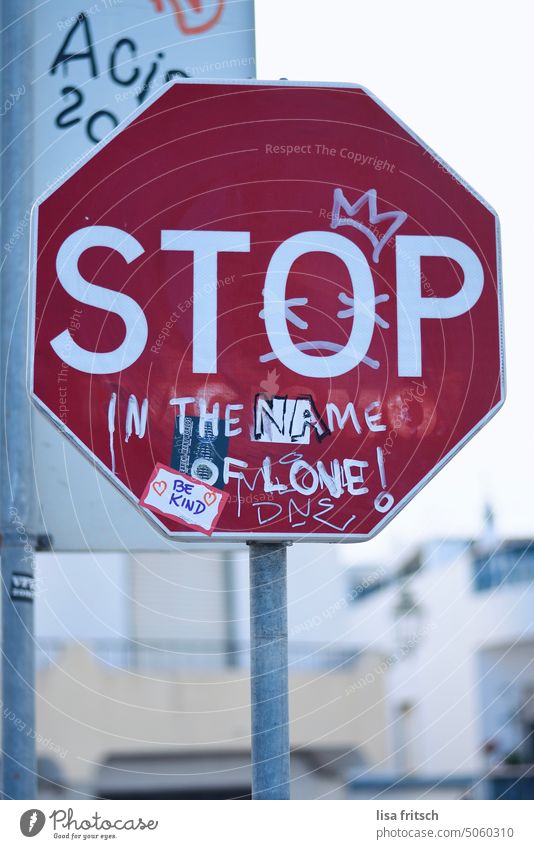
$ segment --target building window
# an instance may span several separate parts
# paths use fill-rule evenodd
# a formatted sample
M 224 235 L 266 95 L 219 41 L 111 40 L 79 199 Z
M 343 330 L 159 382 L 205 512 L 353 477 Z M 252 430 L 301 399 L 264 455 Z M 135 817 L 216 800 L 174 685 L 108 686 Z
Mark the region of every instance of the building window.
M 534 543 L 529 541 L 528 543 L 514 544 L 508 544 L 504 543 L 492 553 L 484 556 L 478 555 L 473 559 L 473 583 L 476 591 L 481 591 L 507 584 L 533 582 L 534 578 Z

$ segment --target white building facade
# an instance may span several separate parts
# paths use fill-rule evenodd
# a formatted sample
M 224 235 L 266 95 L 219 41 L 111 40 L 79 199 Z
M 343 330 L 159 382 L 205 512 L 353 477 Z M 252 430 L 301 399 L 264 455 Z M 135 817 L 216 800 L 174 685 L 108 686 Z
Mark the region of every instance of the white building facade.
M 528 783 L 534 752 L 534 544 L 529 540 L 507 540 L 487 546 L 461 540 L 423 544 L 410 559 L 400 563 L 369 591 L 359 596 L 353 606 L 354 627 L 363 638 L 362 647 L 386 656 L 373 673 L 385 680 L 388 754 L 380 769 L 383 792 L 389 787 L 418 787 L 420 792 L 443 794 L 439 790 L 455 784 L 454 795 L 489 796 L 529 793 L 533 790 Z M 354 580 L 366 574 L 365 568 L 353 571 Z M 356 780 L 359 788 L 365 786 L 365 775 Z

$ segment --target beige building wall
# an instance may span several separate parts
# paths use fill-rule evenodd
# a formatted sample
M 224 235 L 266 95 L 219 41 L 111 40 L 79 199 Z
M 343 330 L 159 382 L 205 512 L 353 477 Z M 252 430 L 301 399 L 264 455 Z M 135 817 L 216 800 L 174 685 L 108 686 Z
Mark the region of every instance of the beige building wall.
M 82 647 L 67 648 L 52 664 L 39 670 L 37 685 L 37 725 L 39 737 L 39 755 L 56 758 L 73 787 L 90 787 L 95 778 L 98 767 L 110 754 L 217 752 L 250 748 L 250 703 L 248 674 L 243 670 L 222 669 L 216 670 L 153 671 L 144 669 L 133 672 L 115 669 L 97 661 Z M 354 664 L 340 672 L 313 671 L 290 675 L 291 746 L 340 747 L 357 750 L 366 764 L 378 764 L 385 758 L 386 748 L 383 676 L 377 673 L 381 659 L 378 655 L 364 654 Z

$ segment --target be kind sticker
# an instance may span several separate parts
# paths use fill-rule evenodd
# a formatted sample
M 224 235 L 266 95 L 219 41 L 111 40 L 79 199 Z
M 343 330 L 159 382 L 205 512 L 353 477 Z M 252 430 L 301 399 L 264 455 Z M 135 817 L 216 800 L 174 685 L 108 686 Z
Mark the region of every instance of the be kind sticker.
M 140 499 L 140 504 L 154 512 L 173 519 L 186 525 L 192 530 L 212 535 L 229 495 L 189 476 L 161 464 L 157 464 Z

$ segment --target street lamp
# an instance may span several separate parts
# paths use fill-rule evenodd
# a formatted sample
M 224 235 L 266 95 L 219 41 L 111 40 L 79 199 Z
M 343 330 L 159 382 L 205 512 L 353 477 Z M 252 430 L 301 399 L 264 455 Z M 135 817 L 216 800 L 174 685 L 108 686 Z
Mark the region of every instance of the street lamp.
M 399 647 L 403 654 L 408 654 L 416 647 L 417 643 L 421 636 L 421 625 L 423 617 L 423 610 L 420 604 L 416 600 L 410 588 L 405 585 L 401 589 L 397 600 L 393 609 L 393 614 L 395 621 L 395 631 Z

